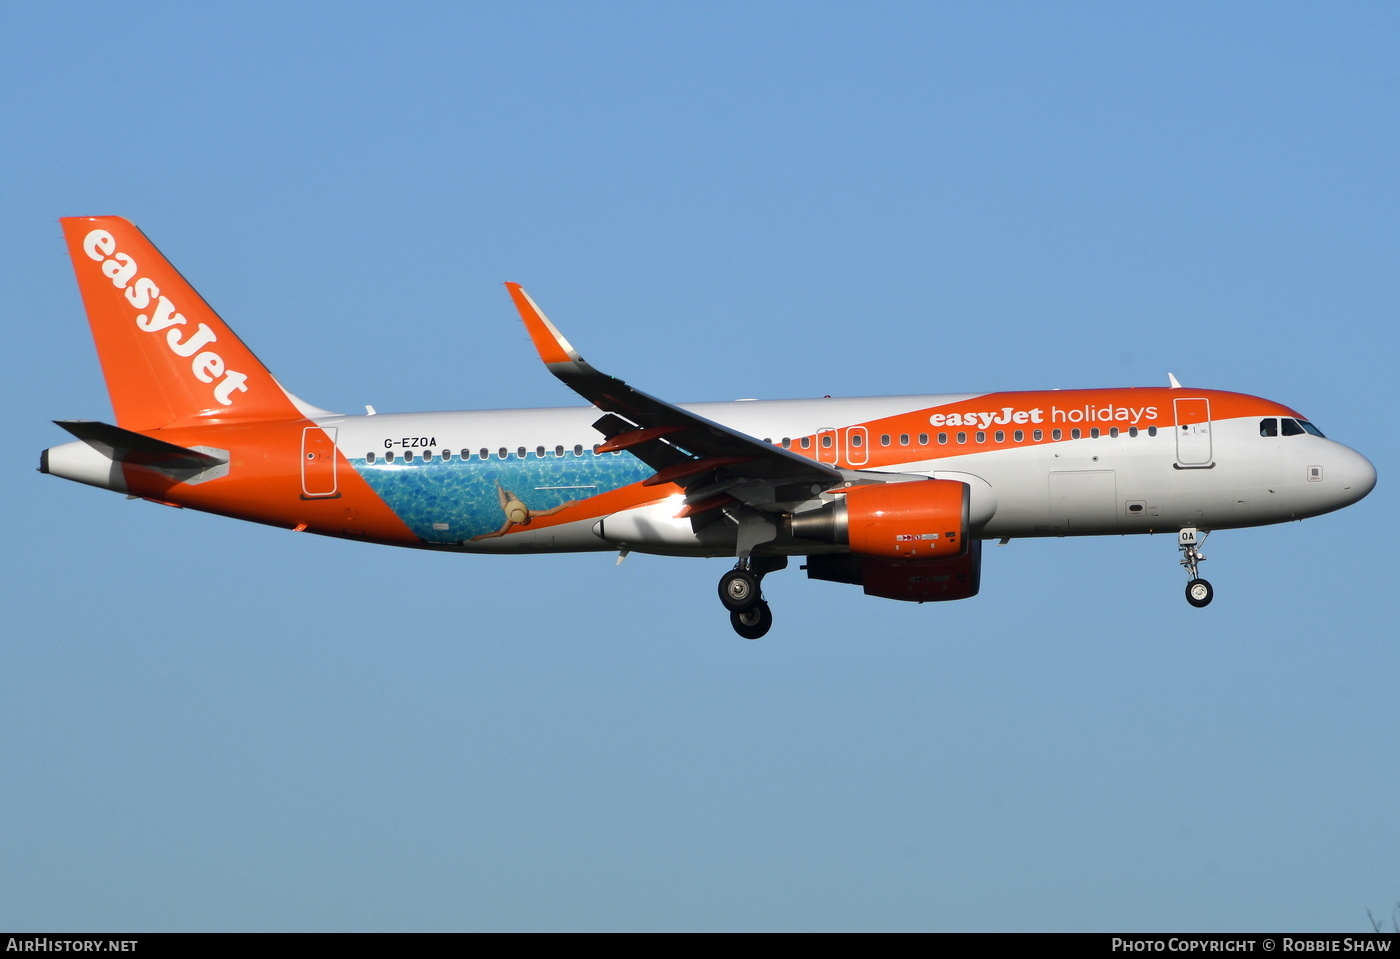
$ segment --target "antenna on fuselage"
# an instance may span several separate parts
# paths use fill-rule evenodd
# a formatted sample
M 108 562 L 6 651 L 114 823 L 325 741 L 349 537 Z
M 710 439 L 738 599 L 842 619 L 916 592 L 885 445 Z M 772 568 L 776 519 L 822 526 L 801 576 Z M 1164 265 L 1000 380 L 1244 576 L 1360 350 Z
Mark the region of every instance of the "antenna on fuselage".
M 1171 388 L 1180 389 L 1181 385 L 1175 376 L 1170 372 L 1168 372 L 1168 377 Z

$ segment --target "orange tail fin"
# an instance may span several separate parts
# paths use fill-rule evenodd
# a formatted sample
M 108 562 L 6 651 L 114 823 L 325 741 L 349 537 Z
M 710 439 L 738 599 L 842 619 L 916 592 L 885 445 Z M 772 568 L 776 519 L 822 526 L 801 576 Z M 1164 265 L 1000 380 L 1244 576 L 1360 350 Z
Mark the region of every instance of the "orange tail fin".
M 135 225 L 120 217 L 69 217 L 61 220 L 118 425 L 126 429 L 149 430 L 198 422 L 229 422 L 300 417 L 297 407 L 264 366 Z

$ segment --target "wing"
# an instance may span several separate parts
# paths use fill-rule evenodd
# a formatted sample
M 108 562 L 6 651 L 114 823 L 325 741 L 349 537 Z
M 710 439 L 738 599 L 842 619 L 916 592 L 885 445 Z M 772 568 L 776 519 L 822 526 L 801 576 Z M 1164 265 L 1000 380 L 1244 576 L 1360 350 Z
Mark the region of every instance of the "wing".
M 657 471 L 645 484 L 654 485 L 675 483 L 687 491 L 686 504 L 680 515 L 694 515 L 738 501 L 765 511 L 780 508 L 782 504 L 800 501 L 843 482 L 842 472 L 705 418 L 643 392 L 589 366 L 518 284 L 505 284 L 543 362 L 555 376 L 606 414 L 594 424 L 606 440 L 598 447 L 601 452 L 626 450 Z

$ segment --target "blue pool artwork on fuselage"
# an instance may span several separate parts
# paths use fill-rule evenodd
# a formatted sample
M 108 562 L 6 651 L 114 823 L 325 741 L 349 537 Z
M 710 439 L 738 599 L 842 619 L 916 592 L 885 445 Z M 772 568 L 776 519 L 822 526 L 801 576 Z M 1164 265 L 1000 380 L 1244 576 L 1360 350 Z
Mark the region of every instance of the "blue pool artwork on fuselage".
M 505 459 L 417 458 L 412 462 L 369 462 L 364 456 L 348 458 L 354 469 L 419 538 L 431 544 L 456 545 L 499 531 L 505 522 L 498 487 L 509 491 L 532 511 L 544 512 L 644 480 L 655 471 L 630 454 L 597 454 L 587 451 L 579 456 L 567 451 L 564 456 L 510 453 Z

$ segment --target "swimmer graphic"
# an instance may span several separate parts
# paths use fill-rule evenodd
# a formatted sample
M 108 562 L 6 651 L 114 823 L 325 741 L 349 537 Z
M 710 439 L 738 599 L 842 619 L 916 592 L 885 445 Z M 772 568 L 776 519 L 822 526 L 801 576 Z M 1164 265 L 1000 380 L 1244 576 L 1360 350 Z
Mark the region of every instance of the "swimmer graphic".
M 515 526 L 528 526 L 533 519 L 552 515 L 565 509 L 578 500 L 572 500 L 547 510 L 531 510 L 513 493 L 505 489 L 497 481 L 496 485 L 501 508 L 505 516 L 505 523 L 496 531 L 472 537 L 473 542 L 505 535 Z

